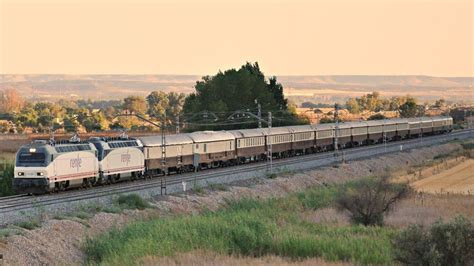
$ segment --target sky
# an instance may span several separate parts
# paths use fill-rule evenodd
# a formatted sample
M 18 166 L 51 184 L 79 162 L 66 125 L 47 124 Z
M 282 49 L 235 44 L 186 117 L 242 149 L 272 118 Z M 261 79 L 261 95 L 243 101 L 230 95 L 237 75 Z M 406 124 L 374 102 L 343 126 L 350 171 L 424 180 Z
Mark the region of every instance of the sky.
M 265 74 L 278 75 L 421 75 L 444 76 L 474 76 L 474 0 L 273 0 L 175 0 L 0 0 L 0 73 L 5 74 L 184 74 L 211 75 L 220 70 L 239 67 L 246 62 L 258 62 Z

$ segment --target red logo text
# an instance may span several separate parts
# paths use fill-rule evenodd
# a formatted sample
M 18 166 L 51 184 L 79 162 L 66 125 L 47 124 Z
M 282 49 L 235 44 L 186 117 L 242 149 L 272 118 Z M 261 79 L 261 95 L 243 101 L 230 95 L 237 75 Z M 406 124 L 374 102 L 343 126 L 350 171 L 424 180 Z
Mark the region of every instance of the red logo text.
M 70 168 L 80 168 L 82 164 L 82 159 L 80 158 L 74 158 L 70 160 Z
M 131 155 L 129 154 L 122 154 L 121 157 L 121 162 L 124 163 L 130 163 L 131 159 Z

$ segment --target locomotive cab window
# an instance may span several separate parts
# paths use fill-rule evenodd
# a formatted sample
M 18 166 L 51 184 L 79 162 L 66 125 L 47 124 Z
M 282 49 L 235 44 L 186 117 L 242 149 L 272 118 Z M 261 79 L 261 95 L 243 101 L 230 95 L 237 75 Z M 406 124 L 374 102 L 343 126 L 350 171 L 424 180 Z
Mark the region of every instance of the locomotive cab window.
M 46 162 L 46 157 L 45 153 L 37 152 L 21 151 L 18 156 L 17 165 L 21 165 L 25 164 L 30 165 L 42 165 Z

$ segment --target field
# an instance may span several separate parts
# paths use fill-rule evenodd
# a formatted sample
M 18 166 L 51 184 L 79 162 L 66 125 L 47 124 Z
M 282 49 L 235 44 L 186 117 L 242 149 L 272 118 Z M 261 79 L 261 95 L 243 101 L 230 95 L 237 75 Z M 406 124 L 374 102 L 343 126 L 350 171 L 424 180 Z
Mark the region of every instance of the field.
M 417 191 L 431 193 L 437 193 L 441 194 L 446 193 L 463 194 L 474 195 L 474 159 L 467 159 L 453 167 L 412 183 L 412 185 Z

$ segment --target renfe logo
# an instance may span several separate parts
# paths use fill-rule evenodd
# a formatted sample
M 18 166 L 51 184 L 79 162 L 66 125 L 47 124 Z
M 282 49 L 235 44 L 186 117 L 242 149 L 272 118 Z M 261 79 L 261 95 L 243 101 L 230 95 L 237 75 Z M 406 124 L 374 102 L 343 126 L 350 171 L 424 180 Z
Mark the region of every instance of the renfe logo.
M 82 159 L 80 158 L 72 158 L 74 159 L 70 159 L 70 168 L 80 168 L 82 164 Z
M 121 162 L 124 163 L 130 163 L 131 159 L 131 155 L 129 154 L 122 154 L 121 157 Z

